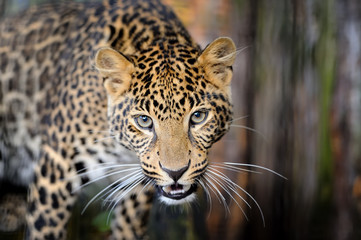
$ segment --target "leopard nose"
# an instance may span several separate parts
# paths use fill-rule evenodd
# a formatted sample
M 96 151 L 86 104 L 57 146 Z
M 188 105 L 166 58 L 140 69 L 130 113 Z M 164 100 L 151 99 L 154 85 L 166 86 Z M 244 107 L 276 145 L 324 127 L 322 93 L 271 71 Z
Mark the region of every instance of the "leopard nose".
M 166 172 L 169 176 L 170 177 L 176 182 L 177 182 L 188 169 L 190 165 L 190 160 L 187 165 L 179 169 L 174 171 L 170 169 L 168 169 L 162 166 L 162 165 L 159 161 L 159 164 L 162 170 Z

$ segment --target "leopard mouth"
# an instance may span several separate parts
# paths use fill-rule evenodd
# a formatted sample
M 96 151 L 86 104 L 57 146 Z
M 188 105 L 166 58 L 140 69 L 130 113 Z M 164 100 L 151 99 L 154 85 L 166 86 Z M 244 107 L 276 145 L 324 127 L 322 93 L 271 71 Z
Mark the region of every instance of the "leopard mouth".
M 182 185 L 182 184 L 175 183 L 175 184 L 164 186 L 159 186 L 158 189 L 160 194 L 165 197 L 175 200 L 179 200 L 183 199 L 187 197 L 196 191 L 197 187 L 195 184 Z

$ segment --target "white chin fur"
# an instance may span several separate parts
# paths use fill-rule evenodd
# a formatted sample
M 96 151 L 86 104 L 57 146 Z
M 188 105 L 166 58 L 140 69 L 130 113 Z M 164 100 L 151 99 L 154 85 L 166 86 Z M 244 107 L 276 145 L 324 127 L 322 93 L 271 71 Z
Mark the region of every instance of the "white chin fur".
M 188 196 L 182 199 L 177 200 L 165 197 L 166 196 L 160 196 L 159 200 L 163 203 L 164 203 L 168 205 L 180 205 L 185 203 L 189 203 L 195 201 L 196 199 L 196 195 L 197 194 L 193 193 Z

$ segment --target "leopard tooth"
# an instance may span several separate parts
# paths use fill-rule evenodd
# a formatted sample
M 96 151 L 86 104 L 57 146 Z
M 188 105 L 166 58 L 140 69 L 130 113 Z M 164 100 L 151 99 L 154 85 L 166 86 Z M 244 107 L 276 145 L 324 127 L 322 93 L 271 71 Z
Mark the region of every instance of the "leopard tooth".
M 182 190 L 173 190 L 175 191 L 171 191 L 170 194 L 173 195 L 182 194 L 185 192 Z
M 172 190 L 172 188 L 169 184 L 168 186 L 164 186 L 163 185 L 162 190 L 165 192 L 172 195 L 181 194 L 182 194 L 188 191 L 191 187 L 190 183 L 189 185 L 182 185 L 182 189 L 174 190 Z

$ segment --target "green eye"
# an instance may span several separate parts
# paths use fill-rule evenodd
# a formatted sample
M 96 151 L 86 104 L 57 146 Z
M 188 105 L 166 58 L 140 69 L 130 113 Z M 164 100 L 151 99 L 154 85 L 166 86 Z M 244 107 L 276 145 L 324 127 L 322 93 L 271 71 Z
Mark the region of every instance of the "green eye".
M 206 118 L 208 113 L 206 112 L 201 111 L 197 111 L 195 112 L 191 115 L 191 116 L 190 120 L 191 124 L 196 125 L 202 123 Z
M 152 119 L 149 117 L 145 115 L 140 115 L 135 118 L 135 120 L 139 127 L 146 129 L 148 129 L 152 128 L 153 124 Z

